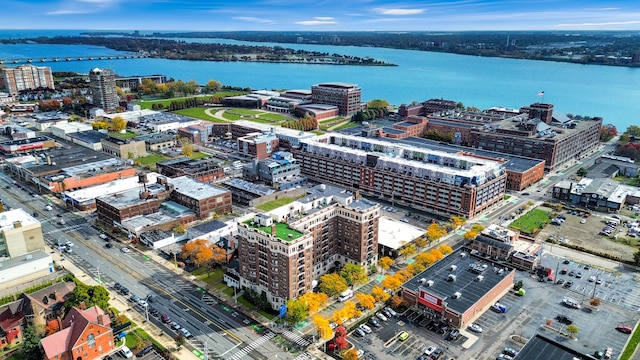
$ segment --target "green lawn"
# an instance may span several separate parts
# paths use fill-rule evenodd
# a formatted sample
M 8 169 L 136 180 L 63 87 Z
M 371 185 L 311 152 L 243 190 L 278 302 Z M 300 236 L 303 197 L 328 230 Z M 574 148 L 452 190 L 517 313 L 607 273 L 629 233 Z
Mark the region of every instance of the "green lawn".
M 318 135 L 322 135 L 326 133 L 324 131 L 314 130 L 310 132 L 313 132 L 311 133 Z
M 233 108 L 228 111 L 241 115 L 258 115 L 263 113 L 263 111 L 259 110 L 250 109 L 242 108 Z
M 268 202 L 264 203 L 260 205 L 256 206 L 256 208 L 262 211 L 267 212 L 280 207 L 288 204 L 296 200 L 295 198 L 289 197 L 284 197 Z
M 293 241 L 302 236 L 303 233 L 290 227 L 287 223 L 275 222 L 275 236 L 280 239 L 288 242 Z M 271 234 L 271 226 L 261 226 L 257 224 L 252 224 L 253 218 L 243 222 L 252 228 L 255 228 L 268 234 Z
M 205 112 L 208 109 L 203 107 L 198 107 L 196 108 L 191 108 L 174 111 L 172 112 L 182 115 L 199 119 L 210 121 L 222 121 L 214 117 L 210 116 Z M 214 108 L 212 111 L 216 111 Z
M 619 359 L 622 360 L 630 360 L 637 357 L 633 357 L 635 351 L 640 344 L 640 327 L 636 327 L 634 332 L 628 342 Z
M 152 154 L 145 157 L 137 158 L 136 161 L 139 161 L 142 166 L 147 165 L 152 165 L 155 169 L 155 163 L 163 161 L 169 159 L 165 157 L 157 154 Z
M 194 151 L 191 156 L 192 159 L 197 160 L 204 158 L 211 156 L 210 155 L 206 153 L 197 151 L 198 152 Z
M 209 284 L 214 283 L 218 283 L 222 281 L 224 274 L 224 270 L 221 268 L 217 268 L 211 271 L 209 275 L 207 275 L 207 268 L 199 268 L 190 273 L 195 276 L 196 276 L 201 280 Z M 226 286 L 223 282 L 222 284 L 225 286 Z
M 259 115 L 259 118 L 278 122 L 281 122 L 285 121 L 293 119 L 290 117 L 275 113 L 264 113 Z
M 538 209 L 533 209 L 522 216 L 513 222 L 510 227 L 521 231 L 526 234 L 532 234 L 536 233 L 543 228 L 547 224 L 551 221 L 552 213 L 550 212 Z
M 226 112 L 222 113 L 222 117 L 228 120 L 233 121 L 244 119 L 241 116 L 236 114 L 225 111 Z
M 120 139 L 130 139 L 139 136 L 139 134 L 134 132 L 127 131 L 126 133 L 114 132 L 109 132 L 109 135 L 116 137 Z
M 331 129 L 334 131 L 336 131 L 353 127 L 359 126 L 359 123 L 353 122 L 348 122 Z

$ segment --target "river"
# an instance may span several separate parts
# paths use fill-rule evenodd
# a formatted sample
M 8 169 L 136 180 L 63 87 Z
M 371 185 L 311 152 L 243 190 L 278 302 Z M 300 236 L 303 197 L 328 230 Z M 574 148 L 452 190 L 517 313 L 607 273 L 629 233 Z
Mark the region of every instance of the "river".
M 122 76 L 160 74 L 176 79 L 194 80 L 201 84 L 213 79 L 230 86 L 249 87 L 253 89 L 309 89 L 314 84 L 324 82 L 348 82 L 358 84 L 362 89 L 363 100 L 384 99 L 396 105 L 435 98 L 449 99 L 482 109 L 497 106 L 516 108 L 539 101 L 553 104 L 556 112 L 587 116 L 602 116 L 605 123 L 612 123 L 620 130 L 638 122 L 640 91 L 640 69 L 636 68 L 572 64 L 568 63 L 483 57 L 394 49 L 297 44 L 252 43 L 217 39 L 179 39 L 186 41 L 216 42 L 263 45 L 275 45 L 292 48 L 373 58 L 398 65 L 394 67 L 370 66 L 344 66 L 264 63 L 189 61 L 157 59 L 90 60 L 46 63 L 54 71 L 71 71 L 86 73 L 95 67 L 112 69 Z M 0 46 L 0 59 L 53 57 L 114 55 L 119 52 L 96 46 L 13 44 Z M 0 31 L 0 38 L 64 35 L 75 35 L 80 31 L 54 32 Z M 537 95 L 544 90 L 544 98 Z

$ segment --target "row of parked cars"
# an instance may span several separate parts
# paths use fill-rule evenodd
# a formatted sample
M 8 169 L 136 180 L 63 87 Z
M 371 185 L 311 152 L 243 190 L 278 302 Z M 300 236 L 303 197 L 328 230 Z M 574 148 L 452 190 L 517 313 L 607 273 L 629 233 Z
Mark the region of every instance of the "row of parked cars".
M 383 323 L 388 321 L 391 318 L 397 316 L 397 313 L 391 308 L 388 307 L 381 310 L 369 319 L 366 324 L 361 324 L 354 330 L 353 334 L 359 337 L 364 337 L 372 332 L 371 326 L 377 328 L 381 327 Z M 336 327 L 335 323 L 331 323 L 330 325 L 332 329 Z

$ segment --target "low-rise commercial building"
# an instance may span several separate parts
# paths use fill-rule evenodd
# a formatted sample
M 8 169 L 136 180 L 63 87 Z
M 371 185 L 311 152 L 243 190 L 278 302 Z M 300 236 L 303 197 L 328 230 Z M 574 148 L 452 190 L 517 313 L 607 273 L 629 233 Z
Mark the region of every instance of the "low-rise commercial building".
M 0 213 L 0 258 L 14 258 L 26 255 L 37 250 L 44 250 L 44 239 L 40 222 L 20 208 Z
M 505 267 L 497 268 L 491 263 L 472 256 L 464 250 L 458 250 L 433 265 L 404 284 L 401 289 L 403 298 L 416 310 L 426 315 L 430 319 L 442 321 L 458 328 L 464 328 L 489 309 L 492 305 L 512 288 L 515 276 L 515 270 Z
M 179 157 L 181 158 L 172 159 L 156 163 L 158 172 L 163 175 L 173 178 L 183 176 L 187 176 L 196 180 L 204 182 L 214 182 L 224 177 L 224 173 L 223 169 L 218 162 L 212 159 L 206 159 L 196 160 L 186 157 Z
M 106 138 L 101 139 L 102 151 L 113 156 L 123 159 L 135 159 L 135 158 L 147 156 L 146 145 L 145 141 L 133 139 L 123 139 L 113 136 L 109 136 Z

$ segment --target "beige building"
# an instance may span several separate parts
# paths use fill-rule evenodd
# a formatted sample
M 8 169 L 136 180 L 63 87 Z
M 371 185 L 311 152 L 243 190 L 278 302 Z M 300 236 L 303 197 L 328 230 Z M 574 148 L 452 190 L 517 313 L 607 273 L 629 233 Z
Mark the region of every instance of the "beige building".
M 135 159 L 135 158 L 147 156 L 146 144 L 145 141 L 130 139 L 122 139 L 110 136 L 100 140 L 102 145 L 102 150 L 104 152 L 123 159 Z
M 312 290 L 320 276 L 340 268 L 347 263 L 361 264 L 368 271 L 370 266 L 377 263 L 378 225 L 380 214 L 380 206 L 376 203 L 358 199 L 358 195 L 342 189 L 324 185 L 318 185 L 308 191 L 308 196 L 266 214 L 259 214 L 238 223 L 238 254 L 240 287 L 266 294 L 266 298 L 274 309 L 299 296 Z
M 32 65 L 25 65 L 12 68 L 2 68 L 2 73 L 7 91 L 12 95 L 18 95 L 20 91 L 41 88 L 39 87 L 54 89 L 54 81 L 50 67 L 40 67 Z
M 13 258 L 24 255 L 31 252 L 44 249 L 44 239 L 40 222 L 27 213 L 22 209 L 17 209 L 0 213 L 0 256 Z

